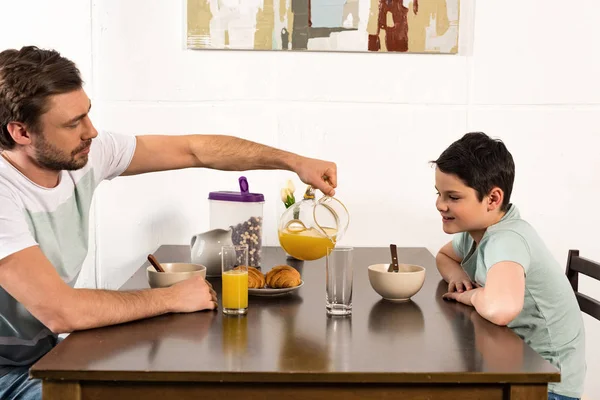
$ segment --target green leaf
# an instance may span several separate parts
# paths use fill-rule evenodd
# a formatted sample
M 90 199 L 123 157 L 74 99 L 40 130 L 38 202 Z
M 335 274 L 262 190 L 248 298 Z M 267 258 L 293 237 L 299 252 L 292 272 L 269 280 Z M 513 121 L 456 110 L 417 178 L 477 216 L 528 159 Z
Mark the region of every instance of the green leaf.
M 286 201 L 284 203 L 286 207 L 286 209 L 290 207 L 291 205 L 295 204 L 295 199 L 293 195 L 288 195 Z

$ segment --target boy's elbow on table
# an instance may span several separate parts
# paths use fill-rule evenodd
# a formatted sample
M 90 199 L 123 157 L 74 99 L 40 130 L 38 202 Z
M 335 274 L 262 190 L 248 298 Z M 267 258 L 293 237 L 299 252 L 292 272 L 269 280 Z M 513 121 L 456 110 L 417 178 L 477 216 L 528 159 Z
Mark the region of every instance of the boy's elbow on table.
M 506 326 L 518 316 L 523 307 L 523 301 L 519 301 L 515 299 L 498 298 L 494 298 L 491 296 L 486 296 L 485 289 L 484 291 L 478 300 L 479 300 L 475 306 L 476 309 L 482 317 L 495 324 L 501 326 Z
M 495 324 L 501 326 L 506 326 L 516 318 L 520 312 L 520 310 L 515 308 L 510 309 L 508 308 L 502 308 L 489 315 L 486 319 Z

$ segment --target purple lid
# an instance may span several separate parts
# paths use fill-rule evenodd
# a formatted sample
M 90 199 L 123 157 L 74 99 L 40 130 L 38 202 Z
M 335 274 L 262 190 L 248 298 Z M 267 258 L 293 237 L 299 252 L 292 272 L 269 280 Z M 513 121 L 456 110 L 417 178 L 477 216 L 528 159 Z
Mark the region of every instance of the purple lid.
M 208 198 L 211 200 L 227 201 L 242 202 L 264 202 L 264 198 L 263 194 L 257 193 L 250 193 L 247 178 L 243 176 L 239 178 L 240 192 L 226 191 L 210 192 Z

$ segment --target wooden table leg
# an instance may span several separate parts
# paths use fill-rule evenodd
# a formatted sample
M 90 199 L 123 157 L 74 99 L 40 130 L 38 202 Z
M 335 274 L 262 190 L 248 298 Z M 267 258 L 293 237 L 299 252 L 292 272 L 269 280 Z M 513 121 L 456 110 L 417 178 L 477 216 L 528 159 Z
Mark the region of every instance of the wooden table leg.
M 548 397 L 547 386 L 546 384 L 540 385 L 519 385 L 513 384 L 510 388 L 510 393 L 509 400 L 547 400 Z
M 42 400 L 81 400 L 81 387 L 79 381 L 60 381 L 44 380 L 42 383 Z

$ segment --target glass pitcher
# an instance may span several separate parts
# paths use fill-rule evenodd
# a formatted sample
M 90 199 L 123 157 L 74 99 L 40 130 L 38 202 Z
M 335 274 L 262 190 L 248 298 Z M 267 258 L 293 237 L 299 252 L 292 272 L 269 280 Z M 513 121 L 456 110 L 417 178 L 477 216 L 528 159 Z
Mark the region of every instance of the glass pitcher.
M 278 236 L 281 247 L 291 256 L 300 260 L 314 260 L 324 257 L 330 249 L 334 248 L 336 244 L 344 236 L 349 224 L 349 213 L 343 203 L 333 197 L 325 196 L 319 199 L 315 199 L 315 189 L 308 185 L 303 200 L 292 205 L 280 217 L 278 228 Z

